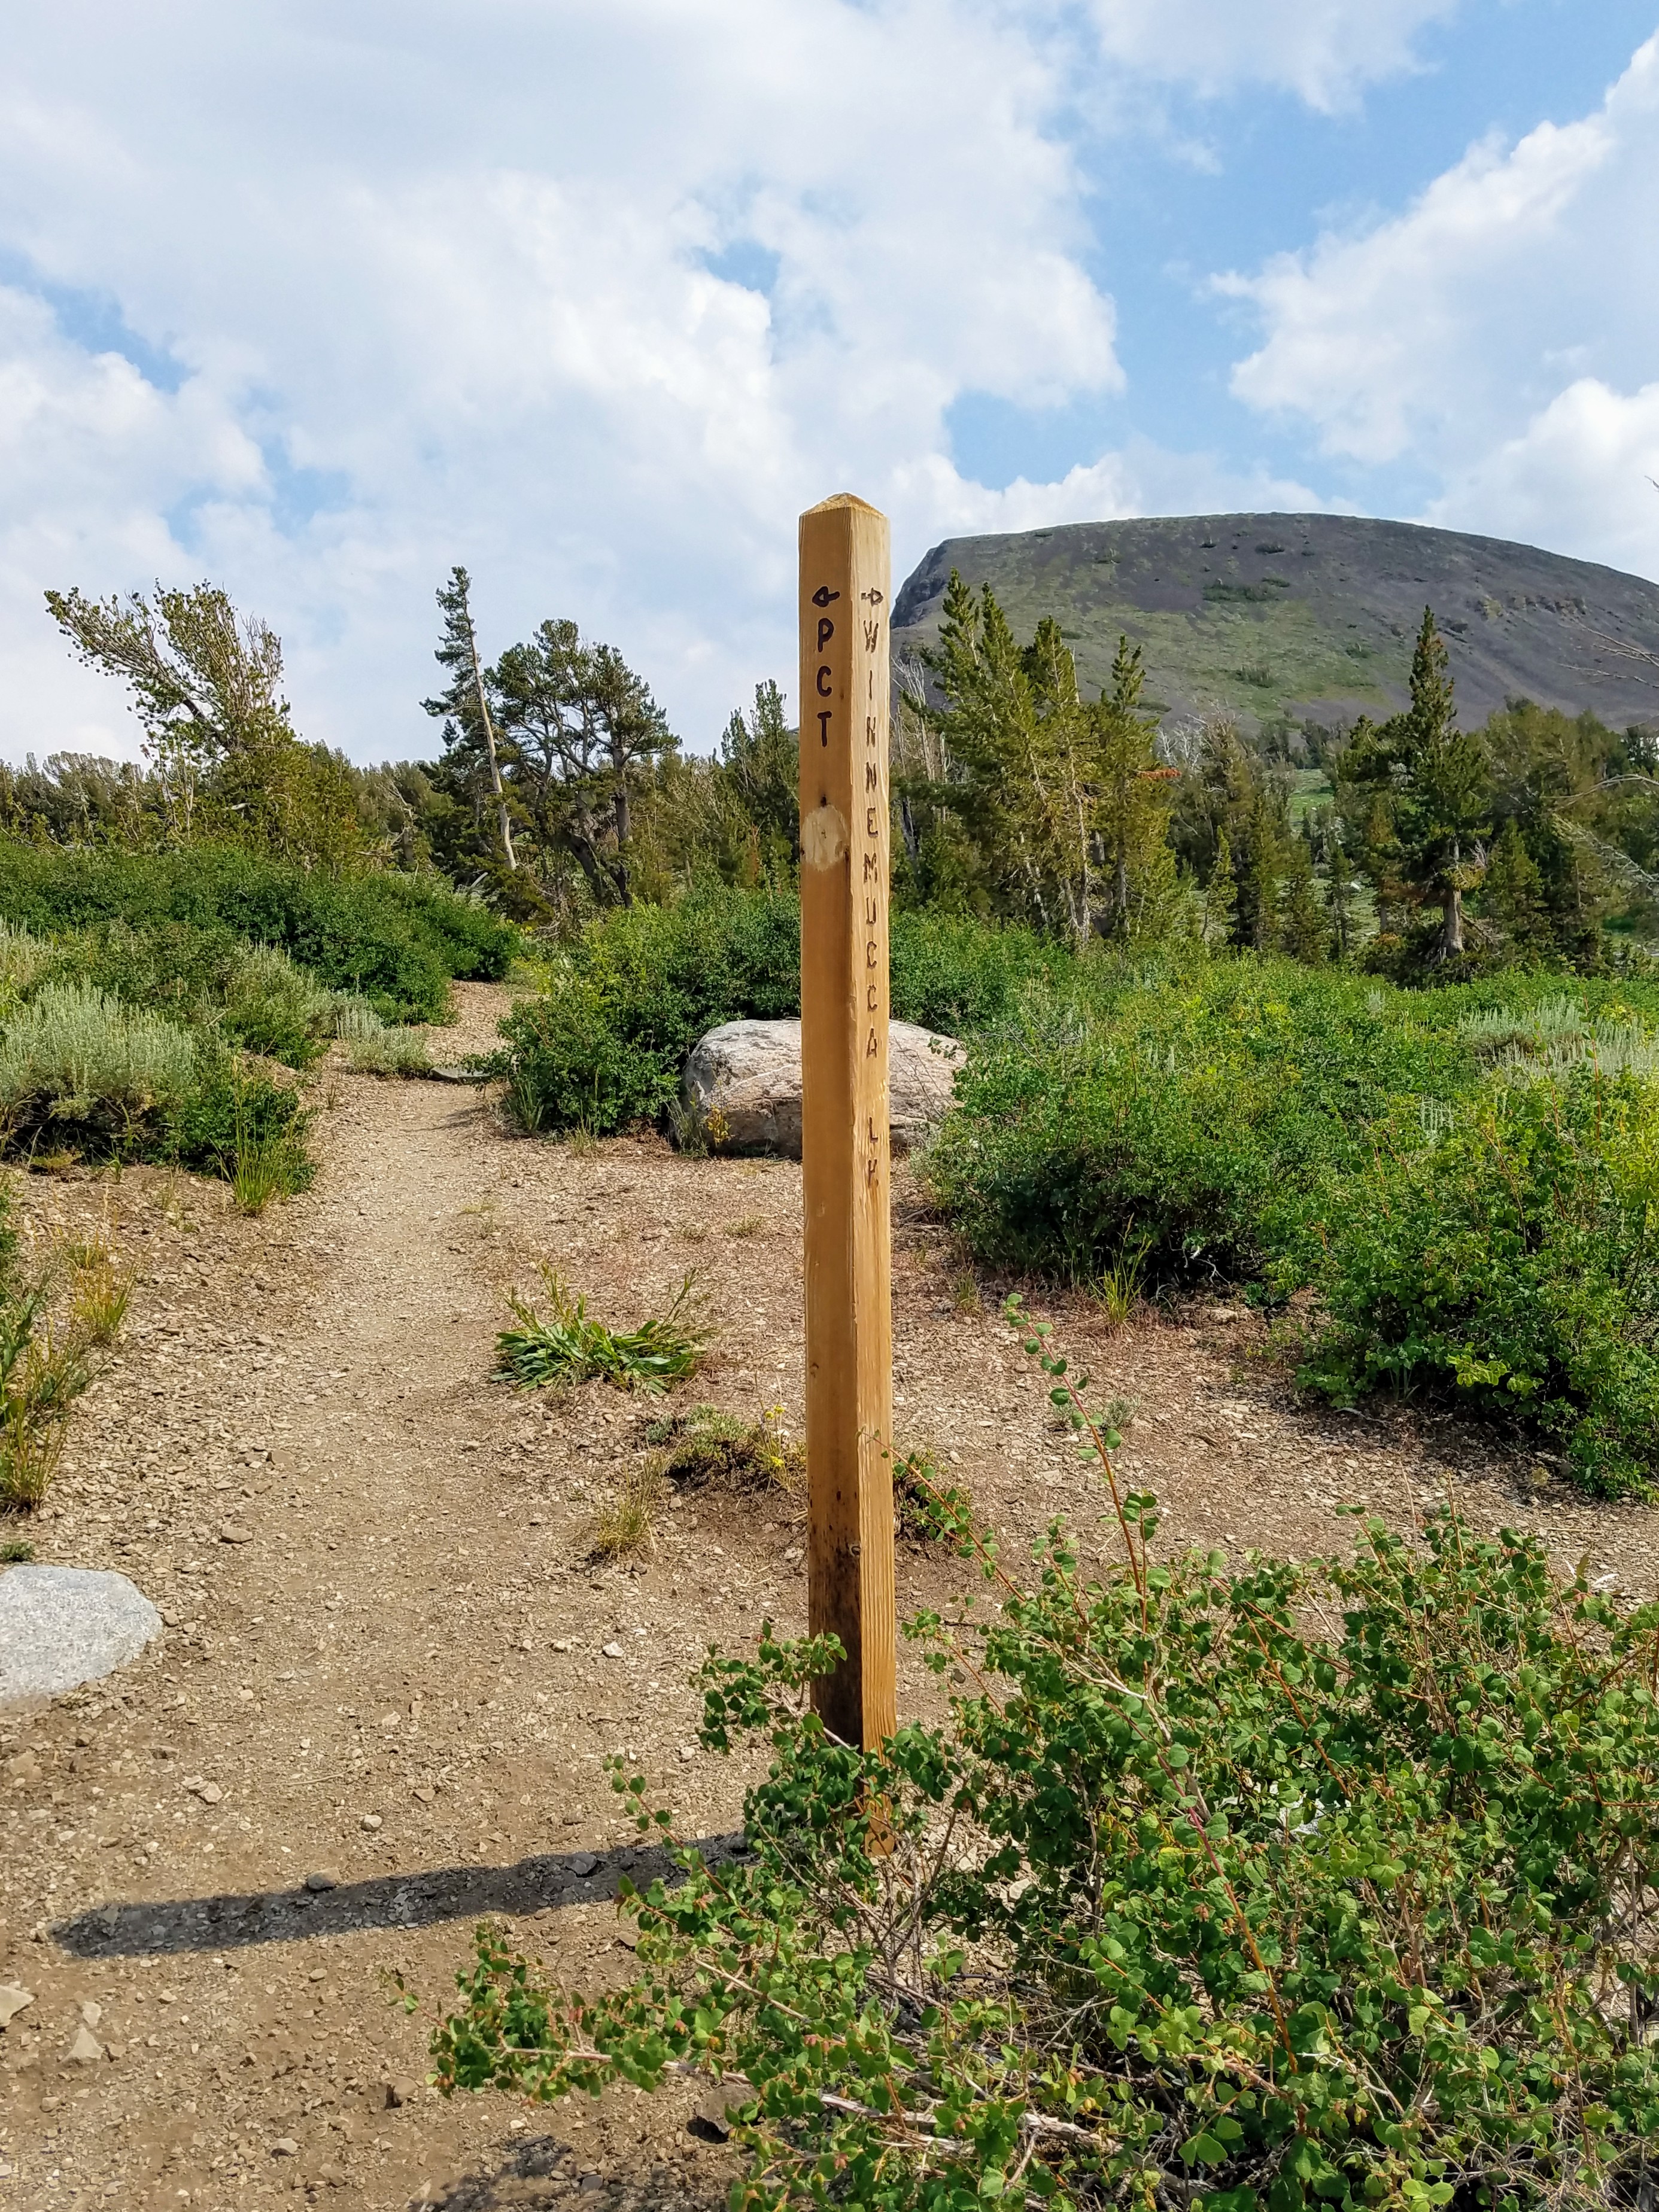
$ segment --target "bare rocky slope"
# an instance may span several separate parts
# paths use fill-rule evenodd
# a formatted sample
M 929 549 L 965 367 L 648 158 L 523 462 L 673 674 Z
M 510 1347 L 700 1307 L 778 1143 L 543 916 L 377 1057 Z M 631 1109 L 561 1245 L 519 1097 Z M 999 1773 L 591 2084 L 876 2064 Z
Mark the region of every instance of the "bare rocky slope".
M 1638 577 L 1516 544 L 1406 524 L 1335 515 L 1249 514 L 1134 520 L 948 540 L 930 550 L 904 585 L 895 603 L 894 642 L 899 654 L 936 641 L 946 584 L 954 568 L 974 587 L 989 581 L 1022 639 L 1047 612 L 1058 617 L 1089 686 L 1104 684 L 1120 633 L 1144 646 L 1150 693 L 1166 722 L 1220 706 L 1258 726 L 1281 720 L 1333 725 L 1403 705 L 1412 644 L 1425 605 L 1432 605 L 1449 644 L 1464 721 L 1476 724 L 1517 695 L 1576 714 L 1588 708 L 1612 728 L 1659 723 L 1659 586 Z

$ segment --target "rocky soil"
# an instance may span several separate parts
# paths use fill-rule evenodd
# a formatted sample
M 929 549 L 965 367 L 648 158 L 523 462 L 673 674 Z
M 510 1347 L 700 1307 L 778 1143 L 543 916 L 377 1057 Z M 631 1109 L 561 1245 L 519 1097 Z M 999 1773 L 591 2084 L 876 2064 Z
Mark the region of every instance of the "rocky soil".
M 686 1499 L 663 1513 L 650 1559 L 625 1568 L 589 1563 L 592 1516 L 627 1469 L 649 1455 L 653 1407 L 592 1385 L 560 1402 L 509 1393 L 490 1372 L 506 1290 L 548 1259 L 609 1318 L 660 1310 L 693 1267 L 717 1332 L 708 1366 L 678 1399 L 799 1420 L 801 1328 L 798 1169 L 788 1162 L 696 1160 L 628 1139 L 583 1149 L 516 1139 L 471 1089 L 326 1073 L 319 1084 L 316 1188 L 255 1221 L 236 1216 L 221 1187 L 155 1172 L 28 1183 L 22 1197 L 36 1233 L 101 1219 L 141 1275 L 123 1343 L 76 1415 L 58 1487 L 30 1531 L 42 1560 L 122 1570 L 162 1607 L 167 1631 L 137 1665 L 34 1716 L 0 1716 L 0 1981 L 29 1994 L 0 2033 L 0 2204 L 213 2208 L 328 2201 L 374 2211 L 440 2201 L 463 2212 L 563 2201 L 689 2206 L 724 2197 L 731 2153 L 690 2131 L 696 2087 L 547 2113 L 489 2098 L 444 2103 L 422 2083 L 430 2024 L 486 1913 L 561 1973 L 589 1987 L 631 1964 L 610 1894 L 636 1858 L 602 1765 L 620 1750 L 678 1807 L 685 1830 L 727 1848 L 740 1819 L 743 1774 L 698 1749 L 689 1673 L 708 1642 L 741 1640 L 762 1618 L 805 1626 L 798 1507 Z M 1308 1551 L 1345 1540 L 1336 1504 L 1361 1498 L 1400 1518 L 1449 1493 L 1478 1522 L 1539 1524 L 1563 1557 L 1650 1595 L 1659 1577 L 1659 1513 L 1591 1505 L 1534 1456 L 1403 1410 L 1342 1418 L 1296 1406 L 1241 1310 L 1213 1304 L 1109 1331 L 1095 1307 L 1052 1300 L 1047 1308 L 1102 1384 L 1138 1401 L 1125 1470 L 1165 1496 L 1173 1540 Z M 1058 1431 L 1032 1367 L 915 1191 L 901 1182 L 895 1217 L 896 1401 L 900 1444 L 930 1443 L 1009 1537 L 1027 1541 L 1062 1511 L 1104 1546 L 1100 1497 Z M 912 1550 L 900 1559 L 900 1603 L 939 1602 L 958 1570 Z M 490 1032 L 505 994 L 473 986 L 454 1054 Z M 900 1702 L 921 1706 L 932 1690 L 901 1647 Z M 413 2018 L 396 2002 L 395 1974 L 421 1996 Z

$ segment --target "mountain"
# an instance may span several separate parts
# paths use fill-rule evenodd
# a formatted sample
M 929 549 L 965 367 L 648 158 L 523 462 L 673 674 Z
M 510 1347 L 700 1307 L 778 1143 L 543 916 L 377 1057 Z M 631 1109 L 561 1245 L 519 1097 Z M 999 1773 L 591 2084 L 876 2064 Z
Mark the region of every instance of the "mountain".
M 1503 541 L 1411 525 L 1334 515 L 1238 514 L 1125 520 L 948 540 L 929 551 L 897 595 L 893 639 L 895 656 L 934 642 L 948 574 L 955 568 L 973 587 L 989 581 L 1022 642 L 1046 612 L 1058 617 L 1088 688 L 1103 685 L 1120 632 L 1144 645 L 1149 698 L 1166 722 L 1223 706 L 1257 729 L 1278 722 L 1337 725 L 1403 705 L 1412 647 L 1424 605 L 1432 606 L 1449 650 L 1463 722 L 1472 726 L 1516 695 L 1575 714 L 1588 708 L 1612 728 L 1659 722 L 1659 586 L 1609 568 Z

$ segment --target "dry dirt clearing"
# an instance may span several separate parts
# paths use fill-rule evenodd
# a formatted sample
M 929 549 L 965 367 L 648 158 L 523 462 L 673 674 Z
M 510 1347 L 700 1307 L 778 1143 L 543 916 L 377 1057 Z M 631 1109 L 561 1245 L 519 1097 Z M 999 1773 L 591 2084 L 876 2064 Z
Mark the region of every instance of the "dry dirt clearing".
M 729 1838 L 740 1817 L 742 1774 L 698 1750 L 689 1672 L 709 1641 L 741 1642 L 767 1613 L 790 1632 L 803 1626 L 802 1532 L 793 1510 L 687 1500 L 664 1516 L 654 1557 L 634 1571 L 586 1565 L 583 1530 L 622 1473 L 646 1456 L 652 1406 L 591 1385 L 561 1402 L 514 1395 L 490 1377 L 505 1288 L 548 1257 L 611 1318 L 660 1308 L 693 1267 L 718 1332 L 707 1369 L 678 1399 L 799 1419 L 799 1171 L 786 1163 L 692 1160 L 632 1140 L 587 1150 L 515 1139 L 471 1089 L 328 1074 L 320 1080 L 316 1188 L 255 1222 L 235 1216 L 222 1187 L 155 1173 L 27 1185 L 34 1224 L 110 1222 L 141 1278 L 119 1353 L 78 1410 L 53 1499 L 30 1530 L 42 1561 L 122 1569 L 163 1607 L 167 1632 L 137 1665 L 35 1716 L 0 1717 L 0 1978 L 34 1994 L 0 2035 L 0 2204 L 242 2207 L 316 2199 L 360 2207 L 709 2203 L 725 2193 L 729 2153 L 687 2132 L 696 2090 L 527 2113 L 497 2097 L 444 2103 L 421 2084 L 429 2022 L 484 1915 L 589 1988 L 629 1964 L 609 1893 L 634 1861 L 601 1762 L 623 1750 L 680 1808 L 685 1833 Z M 1308 1551 L 1344 1541 L 1336 1503 L 1363 1498 L 1397 1516 L 1449 1491 L 1478 1522 L 1540 1524 L 1564 1557 L 1653 1593 L 1659 1514 L 1593 1507 L 1524 1456 L 1444 1422 L 1310 1413 L 1251 1357 L 1255 1322 L 1213 1304 L 1108 1333 L 1096 1309 L 1079 1300 L 1046 1306 L 1107 1390 L 1138 1401 L 1124 1468 L 1166 1498 L 1171 1540 Z M 1095 1536 L 1101 1507 L 986 1288 L 976 1306 L 947 1236 L 901 1184 L 894 1227 L 899 1441 L 932 1445 L 1017 1548 L 1060 1511 Z M 900 1559 L 900 1602 L 938 1601 L 961 1569 L 911 1551 Z M 466 989 L 466 1034 L 488 1036 L 506 994 Z M 422 1993 L 428 2017 L 409 2018 L 392 2002 L 394 1972 Z M 901 1651 L 900 1701 L 925 1700 L 927 1679 Z

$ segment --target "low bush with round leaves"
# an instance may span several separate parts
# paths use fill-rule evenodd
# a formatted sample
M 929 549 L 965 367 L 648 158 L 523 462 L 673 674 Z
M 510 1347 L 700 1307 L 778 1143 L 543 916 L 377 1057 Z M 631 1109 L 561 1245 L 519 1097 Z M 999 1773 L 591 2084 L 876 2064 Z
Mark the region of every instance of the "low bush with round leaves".
M 1117 1486 L 1112 1433 L 1086 1412 L 1088 1387 L 1036 1333 L 1028 1339 L 1107 1485 L 1116 1555 L 1096 1568 L 1057 1523 L 1019 1582 L 953 1506 L 940 1510 L 997 1595 L 977 1631 L 924 1614 L 907 1631 L 956 1690 L 945 1720 L 908 1723 L 874 1753 L 830 1738 L 808 1697 L 836 1647 L 761 1636 L 750 1653 L 706 1659 L 703 1741 L 716 1752 L 764 1745 L 770 1764 L 746 1796 L 746 1851 L 711 1865 L 646 1804 L 643 1778 L 615 1776 L 670 1870 L 619 1902 L 637 1929 L 637 1972 L 618 1990 L 558 1987 L 488 1926 L 432 2047 L 442 2090 L 503 2088 L 542 2101 L 625 2081 L 649 2090 L 686 2069 L 733 2081 L 747 2169 L 734 2208 L 850 2206 L 956 2212 L 991 2201 L 1235 2212 L 1331 2207 L 1650 2207 L 1658 2185 L 1659 1613 L 1558 1577 L 1535 1539 L 1478 1534 L 1450 1512 L 1402 1534 L 1359 1517 L 1351 1559 L 1158 1558 L 1155 1501 Z

